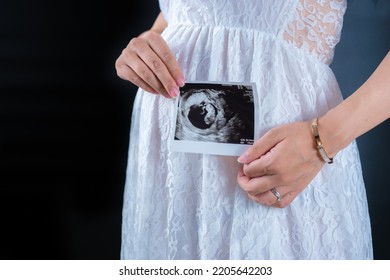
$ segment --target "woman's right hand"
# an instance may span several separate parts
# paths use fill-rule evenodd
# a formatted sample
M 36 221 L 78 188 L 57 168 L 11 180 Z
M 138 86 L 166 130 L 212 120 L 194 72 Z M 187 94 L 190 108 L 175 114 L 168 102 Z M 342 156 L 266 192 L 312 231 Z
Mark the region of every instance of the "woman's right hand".
M 185 80 L 181 70 L 173 54 L 165 41 L 158 32 L 151 30 L 143 33 L 139 36 L 132 39 L 116 61 L 115 65 L 118 77 L 129 81 L 148 92 L 156 94 L 160 94 L 167 98 L 173 98 L 179 96 L 179 87 L 184 86 Z

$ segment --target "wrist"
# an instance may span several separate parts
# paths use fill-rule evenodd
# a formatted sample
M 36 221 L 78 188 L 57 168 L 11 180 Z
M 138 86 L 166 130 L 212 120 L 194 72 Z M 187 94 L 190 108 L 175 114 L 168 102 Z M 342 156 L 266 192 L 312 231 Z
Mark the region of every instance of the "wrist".
M 152 28 L 147 31 L 157 33 L 159 35 L 161 35 L 163 33 L 164 29 L 159 28 L 155 27 Z
M 160 36 L 164 30 L 167 26 L 167 23 L 164 18 L 162 13 L 160 13 L 157 18 L 153 25 L 149 31 L 151 31 L 159 34 Z
M 314 137 L 315 143 L 316 148 L 319 155 L 322 160 L 329 164 L 333 163 L 333 156 L 329 156 L 325 149 L 323 145 L 322 140 L 319 133 L 318 126 L 318 118 L 314 118 L 311 123 L 312 131 Z
M 335 157 L 338 152 L 347 146 L 352 142 L 354 138 L 351 129 L 354 128 L 347 123 L 347 118 L 334 118 L 332 110 L 331 110 L 322 117 L 318 119 L 318 132 L 321 138 L 322 145 L 328 156 L 331 158 Z

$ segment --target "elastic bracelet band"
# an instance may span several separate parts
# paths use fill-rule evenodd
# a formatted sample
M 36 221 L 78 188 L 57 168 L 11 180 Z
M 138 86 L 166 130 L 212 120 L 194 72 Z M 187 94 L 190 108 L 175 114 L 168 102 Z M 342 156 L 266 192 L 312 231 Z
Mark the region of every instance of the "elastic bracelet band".
M 318 150 L 321 157 L 325 162 L 329 164 L 333 163 L 333 158 L 330 158 L 324 149 L 323 145 L 318 132 L 318 118 L 315 118 L 312 122 L 312 129 L 316 143 L 317 147 L 317 151 Z

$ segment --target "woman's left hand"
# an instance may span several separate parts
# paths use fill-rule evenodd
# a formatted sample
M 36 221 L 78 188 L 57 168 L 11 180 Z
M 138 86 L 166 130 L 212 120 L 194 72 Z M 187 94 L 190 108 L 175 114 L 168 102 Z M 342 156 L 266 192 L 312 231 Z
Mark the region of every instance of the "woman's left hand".
M 242 155 L 238 160 L 242 165 L 238 173 L 237 180 L 242 189 L 248 193 L 249 198 L 261 204 L 282 208 L 288 206 L 295 198 L 300 193 L 301 193 L 323 167 L 324 162 L 319 155 L 315 143 L 310 122 L 296 122 L 277 127 L 270 130 Z M 277 196 L 279 192 L 282 198 L 278 201 Z M 275 195 L 270 189 L 276 190 Z

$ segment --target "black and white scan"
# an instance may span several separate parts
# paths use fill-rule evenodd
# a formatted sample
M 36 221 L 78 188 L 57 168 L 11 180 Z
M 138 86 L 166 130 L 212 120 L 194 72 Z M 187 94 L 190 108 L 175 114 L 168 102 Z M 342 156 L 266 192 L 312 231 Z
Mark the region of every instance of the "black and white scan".
M 254 106 L 252 85 L 223 84 L 193 83 L 187 83 L 181 90 L 181 94 L 178 102 L 175 140 L 184 140 L 208 142 L 238 144 L 253 144 L 254 140 Z

